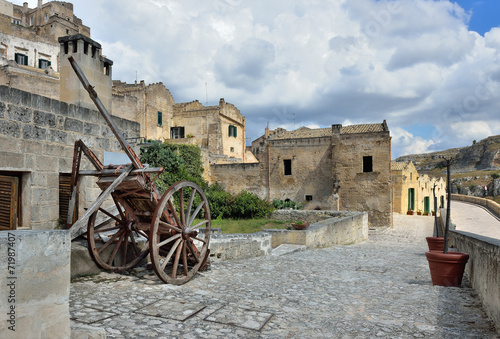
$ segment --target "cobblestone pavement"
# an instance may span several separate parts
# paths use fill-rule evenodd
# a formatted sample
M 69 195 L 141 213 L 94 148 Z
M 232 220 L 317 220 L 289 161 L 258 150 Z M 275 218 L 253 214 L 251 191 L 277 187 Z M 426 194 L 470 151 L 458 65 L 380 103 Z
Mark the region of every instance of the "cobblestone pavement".
M 424 253 L 426 249 L 425 236 L 432 235 L 433 217 L 424 217 L 395 215 L 393 229 L 370 231 L 369 241 L 359 244 L 303 251 L 280 256 L 269 256 L 251 259 L 212 263 L 211 270 L 200 274 L 182 287 L 162 284 L 153 272 L 138 268 L 130 275 L 104 273 L 74 281 L 71 286 L 70 307 L 72 321 L 104 328 L 109 338 L 500 338 L 485 315 L 473 290 L 467 287 L 455 288 L 432 286 L 428 266 Z

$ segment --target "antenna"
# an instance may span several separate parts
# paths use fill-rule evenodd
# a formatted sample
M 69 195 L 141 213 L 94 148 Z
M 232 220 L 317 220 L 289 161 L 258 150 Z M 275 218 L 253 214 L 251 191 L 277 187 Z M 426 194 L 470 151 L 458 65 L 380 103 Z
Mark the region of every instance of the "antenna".
M 206 92 L 206 105 L 208 105 L 208 89 L 207 82 L 205 82 Z

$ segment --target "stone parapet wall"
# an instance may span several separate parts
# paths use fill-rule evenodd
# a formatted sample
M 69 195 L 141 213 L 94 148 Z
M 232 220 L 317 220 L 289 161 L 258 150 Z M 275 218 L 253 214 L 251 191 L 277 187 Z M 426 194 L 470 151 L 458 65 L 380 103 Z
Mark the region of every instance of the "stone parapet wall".
M 255 232 L 257 233 L 245 234 L 212 234 L 210 241 L 210 260 L 221 260 L 244 259 L 271 254 L 271 234 L 264 232 Z
M 500 333 L 500 240 L 482 236 L 462 231 L 450 230 L 450 243 L 461 252 L 469 254 L 470 257 L 465 269 L 465 273 L 469 280 L 473 288 L 479 295 L 486 313 L 495 325 L 496 328 Z
M 499 204 L 492 200 L 483 198 L 476 197 L 457 194 L 451 194 L 451 199 L 453 200 L 465 202 L 474 204 L 479 205 L 486 208 L 487 209 L 496 216 L 500 218 L 500 204 Z
M 3 266 L 0 276 L 0 338 L 70 338 L 69 296 L 70 286 L 70 249 L 71 243 L 69 231 L 56 230 L 32 231 L 18 231 L 0 231 L 0 260 Z
M 304 245 L 308 248 L 317 248 L 326 247 L 334 245 L 344 245 L 356 243 L 368 240 L 368 214 L 365 212 L 347 212 L 325 211 L 306 211 L 292 210 L 290 211 L 276 211 L 273 215 L 274 218 L 284 220 L 292 220 L 312 222 L 310 226 L 304 231 L 274 229 L 264 231 L 272 233 L 272 247 L 274 248 L 282 244 L 289 244 Z

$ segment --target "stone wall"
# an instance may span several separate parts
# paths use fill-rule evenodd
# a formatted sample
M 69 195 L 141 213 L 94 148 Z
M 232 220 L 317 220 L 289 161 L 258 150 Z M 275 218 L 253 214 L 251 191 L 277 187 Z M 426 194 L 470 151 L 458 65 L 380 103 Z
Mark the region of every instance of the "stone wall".
M 0 261 L 3 265 L 0 277 L 0 338 L 70 338 L 69 296 L 70 286 L 70 249 L 71 243 L 69 231 L 0 231 Z
M 74 146 L 74 142 L 80 138 L 102 161 L 103 151 L 121 151 L 118 141 L 98 111 L 88 109 L 4 86 L 0 86 L 0 173 L 7 171 L 17 173 L 22 176 L 22 226 L 34 229 L 54 228 L 58 226 L 59 208 L 58 185 L 60 173 L 71 173 Z M 80 186 L 80 210 L 90 205 L 101 191 L 97 186 L 93 185 L 93 178 L 85 178 Z M 116 124 L 125 137 L 139 137 L 139 124 L 113 116 Z M 82 157 L 82 169 L 93 169 L 86 158 Z
M 486 313 L 495 325 L 496 328 L 500 333 L 500 240 L 486 237 L 462 231 L 450 230 L 450 243 L 460 251 L 469 254 L 470 257 L 465 269 L 465 273 L 469 280 L 473 288 L 479 295 Z
M 391 144 L 389 131 L 385 132 L 357 134 L 342 134 L 340 138 L 341 142 L 334 146 L 332 160 L 335 173 L 335 179 L 339 181 L 340 189 L 340 203 L 342 210 L 361 211 L 369 211 L 369 226 L 390 226 L 391 220 L 392 206 L 390 180 Z M 366 156 L 372 156 L 372 172 L 364 172 L 362 158 Z
M 266 232 L 255 232 L 257 233 L 245 234 L 213 234 L 210 239 L 210 260 L 213 261 L 221 260 L 244 259 L 271 254 L 271 235 Z
M 280 220 L 295 220 L 299 221 L 312 222 L 308 228 L 302 231 L 292 230 L 270 229 L 264 231 L 272 233 L 272 247 L 274 248 L 282 244 L 289 244 L 304 245 L 308 248 L 317 248 L 326 247 L 334 245 L 343 245 L 352 244 L 368 240 L 368 214 L 365 212 L 357 212 L 315 211 L 300 211 L 296 210 L 288 211 L 277 211 L 273 214 L 273 218 Z
M 210 177 L 211 183 L 219 182 L 230 194 L 237 194 L 244 190 L 254 193 L 262 199 L 268 199 L 268 193 L 265 176 L 263 176 L 263 170 L 261 164 L 257 163 L 250 164 L 216 164 L 210 165 Z

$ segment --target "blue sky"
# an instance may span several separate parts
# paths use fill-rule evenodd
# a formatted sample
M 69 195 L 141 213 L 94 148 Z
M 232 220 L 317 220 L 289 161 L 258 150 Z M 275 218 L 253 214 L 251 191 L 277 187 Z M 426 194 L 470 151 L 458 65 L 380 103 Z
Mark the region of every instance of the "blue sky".
M 417 0 L 292 0 L 285 1 L 241 0 L 73 0 L 75 14 L 91 27 L 92 38 L 103 45 L 103 54 L 114 61 L 112 79 L 130 82 L 143 79 L 148 83 L 162 82 L 171 92 L 176 103 L 196 100 L 216 106 L 220 97 L 237 106 L 246 118 L 247 136 L 253 140 L 262 135 L 267 124 L 273 129 L 279 127 L 289 130 L 303 126 L 315 128 L 340 124 L 381 123 L 385 118 L 392 134 L 392 158 L 405 154 L 420 153 L 470 145 L 473 141 L 500 134 L 500 0 L 477 1 Z M 36 6 L 36 1 L 28 0 L 30 8 Z

